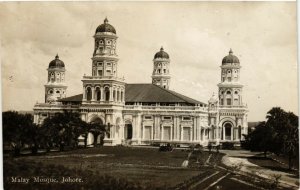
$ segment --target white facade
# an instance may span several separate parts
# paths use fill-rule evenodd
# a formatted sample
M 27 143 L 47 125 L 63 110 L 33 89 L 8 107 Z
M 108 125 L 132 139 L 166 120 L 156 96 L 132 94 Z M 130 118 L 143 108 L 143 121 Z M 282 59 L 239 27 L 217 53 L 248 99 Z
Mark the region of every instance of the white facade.
M 82 80 L 83 84 L 82 95 L 75 96 L 82 98 L 78 101 L 74 101 L 75 97 L 63 102 L 58 101 L 50 102 L 46 99 L 45 103 L 35 105 L 34 110 L 34 123 L 42 124 L 44 118 L 48 117 L 52 114 L 66 110 L 71 110 L 80 112 L 82 120 L 89 122 L 94 122 L 109 125 L 109 131 L 106 135 L 104 140 L 106 145 L 130 144 L 133 145 L 146 145 L 166 143 L 171 143 L 179 145 L 199 144 L 206 145 L 210 142 L 217 144 L 227 141 L 239 143 L 242 138 L 242 134 L 247 134 L 248 129 L 247 120 L 247 108 L 243 105 L 242 98 L 242 91 L 243 85 L 239 84 L 240 70 L 240 66 L 236 57 L 233 61 L 227 57 L 221 67 L 221 83 L 218 84 L 219 90 L 218 98 L 214 95 L 208 102 L 208 105 L 200 102 L 188 102 L 181 101 L 170 103 L 165 103 L 159 100 L 151 103 L 137 101 L 126 102 L 126 86 L 124 79 L 118 78 L 118 57 L 116 53 L 117 37 L 115 30 L 105 18 L 104 23 L 97 28 L 94 38 L 95 42 L 95 47 L 92 59 L 92 72 L 90 76 L 84 76 Z M 170 84 L 170 60 L 168 54 L 162 50 L 155 55 L 152 77 L 152 83 L 161 87 L 157 90 L 164 92 L 173 93 L 167 90 Z M 94 137 L 90 133 L 88 143 L 93 145 Z M 233 56 L 231 51 L 230 55 Z

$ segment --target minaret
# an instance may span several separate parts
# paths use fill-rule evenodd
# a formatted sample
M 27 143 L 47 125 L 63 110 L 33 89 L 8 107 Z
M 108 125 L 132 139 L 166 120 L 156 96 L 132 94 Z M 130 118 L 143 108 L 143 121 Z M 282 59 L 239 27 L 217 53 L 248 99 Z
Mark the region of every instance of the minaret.
M 48 72 L 48 81 L 46 85 L 45 86 L 45 102 L 48 103 L 53 103 L 62 98 L 65 98 L 66 96 L 66 91 L 67 87 L 65 83 L 65 67 L 64 62 L 60 60 L 58 55 L 56 55 L 54 60 L 51 61 L 47 70 Z
M 91 76 L 84 76 L 82 82 L 83 80 L 83 103 L 87 104 L 91 103 L 111 105 L 115 104 L 122 105 L 125 103 L 125 86 L 124 79 L 120 79 L 117 75 L 118 65 L 118 57 L 116 51 L 117 38 L 116 31 L 114 27 L 108 23 L 108 19 L 105 17 L 104 23 L 98 26 L 95 32 L 94 39 L 94 50 L 92 60 L 92 71 Z
M 218 93 L 219 102 L 218 115 L 218 134 L 217 138 L 219 138 L 221 142 L 232 141 L 236 142 L 238 144 L 244 139 L 243 134 L 247 134 L 248 132 L 247 114 L 248 112 L 247 106 L 244 105 L 242 99 L 243 86 L 240 82 L 240 70 L 241 68 L 239 59 L 234 55 L 232 50 L 230 48 L 229 54 L 223 58 L 221 68 L 221 81 L 218 85 L 219 90 Z
M 242 98 L 242 93 L 243 85 L 239 82 L 240 76 L 240 68 L 241 68 L 239 60 L 233 53 L 232 49 L 230 49 L 229 54 L 230 55 L 225 56 L 222 61 L 221 72 L 221 83 L 218 84 L 219 90 L 219 100 L 220 106 L 241 106 L 243 105 Z
M 162 46 L 160 50 L 160 51 L 156 53 L 153 60 L 153 64 L 152 83 L 153 84 L 157 85 L 164 88 L 169 89 L 170 83 L 170 76 L 169 69 L 170 61 L 168 53 L 165 52 Z

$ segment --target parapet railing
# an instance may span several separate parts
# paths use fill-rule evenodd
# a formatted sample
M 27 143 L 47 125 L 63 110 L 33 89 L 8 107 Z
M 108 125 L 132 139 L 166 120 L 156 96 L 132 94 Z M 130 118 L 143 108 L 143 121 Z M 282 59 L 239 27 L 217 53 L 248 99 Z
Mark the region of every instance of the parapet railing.
M 125 109 L 131 110 L 135 109 L 150 110 L 198 110 L 207 111 L 207 107 L 193 106 L 154 106 L 138 105 L 125 105 L 124 109 L 127 110 Z

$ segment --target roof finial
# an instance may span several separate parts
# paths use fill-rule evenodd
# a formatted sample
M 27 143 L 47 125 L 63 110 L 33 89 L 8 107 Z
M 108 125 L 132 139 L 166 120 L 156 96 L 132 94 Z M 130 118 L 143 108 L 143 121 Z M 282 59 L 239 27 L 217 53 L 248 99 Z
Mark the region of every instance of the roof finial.
M 161 46 L 160 51 L 161 51 L 165 50 L 163 48 L 163 46 Z
M 109 23 L 108 22 L 107 16 L 104 21 L 105 24 Z
M 231 48 L 230 49 L 229 54 L 233 54 L 233 52 Z
M 55 59 L 59 59 L 58 52 L 57 55 L 56 54 Z

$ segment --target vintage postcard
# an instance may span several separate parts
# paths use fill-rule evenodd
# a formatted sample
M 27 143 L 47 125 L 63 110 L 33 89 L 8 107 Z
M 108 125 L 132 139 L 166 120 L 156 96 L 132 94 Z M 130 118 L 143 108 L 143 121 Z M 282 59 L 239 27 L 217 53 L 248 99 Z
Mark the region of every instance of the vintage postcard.
M 100 2 L 0 2 L 0 45 L 2 92 L 2 119 L 3 189 L 8 190 L 100 190 L 164 189 L 185 190 L 189 189 L 206 190 L 299 189 L 298 69 L 297 60 L 297 21 L 296 2 L 255 2 L 247 1 L 229 2 L 181 1 L 131 2 L 104 1 Z

